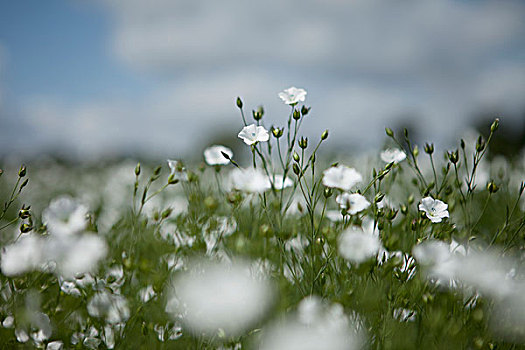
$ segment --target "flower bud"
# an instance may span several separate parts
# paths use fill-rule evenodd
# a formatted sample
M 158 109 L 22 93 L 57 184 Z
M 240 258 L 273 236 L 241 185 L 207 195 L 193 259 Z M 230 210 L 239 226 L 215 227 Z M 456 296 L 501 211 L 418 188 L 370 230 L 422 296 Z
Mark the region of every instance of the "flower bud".
M 276 138 L 280 138 L 283 134 L 284 129 L 278 128 L 273 128 L 273 126 L 271 130 L 273 135 Z
M 27 224 L 28 223 L 24 223 L 22 224 L 21 224 L 20 228 L 20 232 L 22 233 L 26 233 L 31 231 L 32 229 L 31 225 Z
M 403 205 L 401 205 L 400 209 L 402 214 L 405 215 L 408 213 L 408 209 L 407 206 Z
M 408 138 L 408 132 L 407 128 L 404 128 L 404 135 L 407 140 Z
M 153 214 L 153 217 L 154 221 L 158 221 L 160 218 L 160 214 L 156 209 Z
M 27 171 L 25 165 L 22 165 L 18 173 L 18 176 L 21 178 L 25 176 Z
M 171 174 L 168 178 L 168 184 L 171 185 L 177 184 L 179 181 L 179 179 L 175 178 L 175 174 Z
M 153 172 L 154 176 L 158 176 L 160 174 L 161 170 L 161 166 L 159 166 L 155 168 Z
M 412 194 L 410 194 L 407 201 L 408 201 L 408 204 L 413 204 L 414 202 L 414 195 Z
M 382 201 L 385 196 L 385 194 L 380 192 L 376 194 L 374 199 L 375 203 L 378 203 Z
M 333 191 L 332 188 L 326 187 L 324 190 L 324 197 L 327 198 L 331 197 L 333 195 Z
M 328 129 L 324 131 L 321 136 L 321 140 L 323 140 L 323 141 L 327 139 L 329 134 L 329 133 Z
M 19 212 L 18 216 L 22 219 L 26 219 L 30 217 L 31 215 L 30 211 L 28 209 L 22 208 Z
M 139 161 L 136 166 L 134 172 L 136 176 L 139 176 L 141 171 L 141 166 Z
M 301 138 L 298 143 L 299 147 L 303 149 L 306 149 L 308 145 L 308 139 L 304 137 L 301 137 Z
M 164 219 L 168 218 L 171 214 L 173 210 L 172 208 L 167 208 L 167 209 L 163 211 L 161 215 L 162 219 Z
M 301 116 L 300 112 L 301 111 L 297 110 L 294 109 L 293 115 L 293 119 L 295 120 L 299 120 Z
M 425 153 L 430 154 L 428 155 L 432 155 L 434 151 L 434 145 L 431 143 L 426 143 L 424 149 Z
M 257 121 L 261 120 L 263 115 L 258 111 L 252 110 L 252 115 L 254 120 Z
M 419 149 L 417 145 L 415 145 L 413 149 L 413 154 L 416 158 L 419 154 Z
M 392 220 L 397 216 L 398 210 L 389 209 L 386 214 L 386 218 L 391 221 Z
M 496 118 L 492 124 L 490 129 L 493 134 L 498 128 L 499 126 L 499 118 Z
M 413 221 L 412 219 L 411 225 L 411 229 L 412 231 L 416 231 L 417 229 L 417 221 L 415 218 Z
M 495 181 L 490 181 L 487 185 L 487 189 L 492 195 L 492 193 L 496 193 L 499 189 L 499 185 L 498 187 L 494 182 Z
M 459 151 L 457 149 L 454 151 L 448 152 L 448 157 L 450 161 L 454 164 L 458 164 L 457 163 L 459 160 Z
M 28 184 L 29 180 L 28 178 L 24 181 L 23 181 L 19 189 L 19 192 Z
M 299 175 L 301 171 L 299 167 L 295 162 L 293 165 L 293 171 L 297 176 Z
M 385 129 L 386 135 L 390 137 L 394 137 L 394 133 L 393 130 L 387 127 Z
M 303 105 L 301 109 L 301 112 L 303 116 L 306 116 L 309 112 L 311 108 L 312 107 L 307 107 Z
M 297 162 L 301 161 L 300 160 L 300 157 L 298 153 L 294 151 L 293 156 L 292 156 L 294 161 Z
M 460 141 L 460 145 L 463 150 L 465 150 L 466 144 L 465 146 L 465 142 L 462 138 Z
M 236 103 L 238 108 L 241 109 L 243 107 L 243 103 L 240 97 L 237 97 Z
M 476 151 L 478 152 L 482 152 L 484 150 L 485 146 L 485 141 L 481 135 L 480 135 L 477 140 L 476 145 Z

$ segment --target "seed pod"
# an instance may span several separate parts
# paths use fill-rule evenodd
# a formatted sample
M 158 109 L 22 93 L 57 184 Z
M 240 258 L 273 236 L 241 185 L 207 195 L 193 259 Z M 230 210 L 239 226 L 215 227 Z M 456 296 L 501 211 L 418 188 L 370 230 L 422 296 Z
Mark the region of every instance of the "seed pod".
M 386 135 L 390 137 L 394 137 L 394 133 L 393 130 L 387 127 L 385 129 Z
M 27 171 L 25 165 L 22 165 L 20 169 L 19 168 L 18 176 L 21 178 L 25 176 Z
M 324 131 L 321 136 L 321 140 L 323 140 L 323 141 L 327 139 L 329 134 L 329 133 L 328 129 Z
M 241 109 L 243 107 L 243 103 L 240 97 L 237 97 L 236 103 L 238 108 Z
M 141 171 L 141 166 L 139 161 L 136 166 L 134 172 L 136 176 L 139 176 Z

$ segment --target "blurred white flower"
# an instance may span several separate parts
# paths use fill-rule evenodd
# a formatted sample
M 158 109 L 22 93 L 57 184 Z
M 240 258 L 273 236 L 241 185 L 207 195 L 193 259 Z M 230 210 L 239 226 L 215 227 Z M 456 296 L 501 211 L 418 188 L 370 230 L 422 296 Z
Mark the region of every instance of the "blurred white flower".
M 87 221 L 88 207 L 68 196 L 62 196 L 53 200 L 47 208 L 43 211 L 42 216 L 43 223 L 46 225 L 50 233 L 54 235 L 61 236 L 73 235 L 84 230 L 87 225 Z
M 346 191 L 350 190 L 353 186 L 362 181 L 362 176 L 353 168 L 341 165 L 337 165 L 339 166 L 331 167 L 323 172 L 323 185 L 332 188 L 338 188 L 342 190 Z
M 233 152 L 228 148 L 224 146 L 219 145 L 215 145 L 208 148 L 204 150 L 204 157 L 207 164 L 212 166 L 215 165 L 227 165 L 230 161 L 222 154 L 224 153 L 228 155 L 231 159 L 233 156 Z
M 339 304 L 326 305 L 321 299 L 315 296 L 309 296 L 302 300 L 298 306 L 297 313 L 289 317 L 280 323 L 276 323 L 268 329 L 264 331 L 260 349 L 265 350 L 316 350 L 320 349 L 333 350 L 346 350 L 361 349 L 363 345 L 362 336 L 356 329 L 356 327 L 350 319 L 344 312 L 343 307 Z
M 347 230 L 340 234 L 338 241 L 338 250 L 340 255 L 344 258 L 352 262 L 359 264 L 376 255 L 382 247 L 381 243 L 378 237 L 364 232 L 361 228 L 355 227 L 349 227 Z
M 293 186 L 293 181 L 288 177 L 284 178 L 284 176 L 282 175 L 276 175 L 268 177 L 268 178 L 270 182 L 270 187 L 273 182 L 273 187 L 277 190 L 282 190 L 285 188 Z
M 186 181 L 188 180 L 188 176 L 185 168 L 181 162 L 176 160 L 172 160 L 168 159 L 167 162 L 170 169 L 170 175 L 173 175 L 174 179 L 176 179 L 180 181 Z
M 230 188 L 251 193 L 261 193 L 271 188 L 271 186 L 267 176 L 259 170 L 251 168 L 247 169 L 242 169 L 236 168 L 231 171 L 229 175 Z
M 283 101 L 284 102 L 289 105 L 294 105 L 298 103 L 299 102 L 304 102 L 306 97 L 307 93 L 304 89 L 300 88 L 297 88 L 293 86 L 287 89 L 286 89 L 278 94 L 279 96 Z
M 87 310 L 90 316 L 95 317 L 105 318 L 106 321 L 111 324 L 124 322 L 129 318 L 130 314 L 126 299 L 123 296 L 111 294 L 106 291 L 95 293 L 95 295 L 88 301 Z
M 449 218 L 449 213 L 447 209 L 448 205 L 440 200 L 429 197 L 424 197 L 419 205 L 419 210 L 425 212 L 427 217 L 434 223 L 438 223 L 442 221 L 443 218 Z
M 252 145 L 258 142 L 265 142 L 269 140 L 269 134 L 267 130 L 262 126 L 258 126 L 254 124 L 246 126 L 238 133 L 238 137 L 242 139 L 247 145 Z
M 354 215 L 364 210 L 370 206 L 370 202 L 366 198 L 360 194 L 356 193 L 350 194 L 345 192 L 341 194 L 336 197 L 336 202 L 339 204 L 340 208 L 346 210 L 349 214 Z
M 37 236 L 29 235 L 20 238 L 17 242 L 3 248 L 1 255 L 1 269 L 3 274 L 7 276 L 15 276 L 39 268 L 44 263 L 43 250 L 44 240 Z
M 221 262 L 194 262 L 193 268 L 183 274 L 177 276 L 174 282 L 174 290 L 167 307 L 168 311 L 181 313 L 186 326 L 196 333 L 212 336 L 220 329 L 228 336 L 237 336 L 248 330 L 259 320 L 263 317 L 273 300 L 273 289 L 269 282 L 259 274 L 254 277 L 250 272 L 250 264 L 239 262 L 228 264 Z
M 389 163 L 393 162 L 397 164 L 406 159 L 406 153 L 401 150 L 397 149 L 387 149 L 380 153 L 381 158 L 384 162 Z

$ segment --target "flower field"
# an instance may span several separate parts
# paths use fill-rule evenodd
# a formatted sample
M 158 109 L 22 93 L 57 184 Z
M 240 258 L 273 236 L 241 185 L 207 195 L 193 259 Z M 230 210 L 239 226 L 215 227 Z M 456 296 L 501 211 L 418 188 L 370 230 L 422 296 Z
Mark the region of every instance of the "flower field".
M 330 140 L 328 130 L 320 132 L 317 139 L 303 137 L 301 123 L 311 117 L 306 90 L 292 87 L 278 94 L 291 111 L 278 126 L 266 125 L 262 107 L 248 113 L 241 98 L 235 102 L 239 110 L 239 135 L 231 135 L 245 148 L 242 157 L 223 145 L 212 145 L 203 152 L 201 164 L 172 158 L 160 165 L 124 161 L 105 165 L 65 165 L 52 160 L 18 168 L 1 164 L 0 185 L 0 345 L 4 348 L 78 349 L 525 349 L 525 240 L 525 156 L 513 158 L 488 157 L 491 141 L 500 124 L 497 118 L 482 135 L 461 139 L 453 149 L 439 149 L 432 144 L 414 145 L 407 130 L 397 133 L 386 127 L 385 148 L 363 155 L 344 150 L 345 157 L 334 159 L 321 151 Z

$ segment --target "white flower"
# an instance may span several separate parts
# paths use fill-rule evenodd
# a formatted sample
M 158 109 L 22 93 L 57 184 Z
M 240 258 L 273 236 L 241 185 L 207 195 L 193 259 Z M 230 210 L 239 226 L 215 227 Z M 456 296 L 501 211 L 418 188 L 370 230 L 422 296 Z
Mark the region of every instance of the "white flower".
M 174 290 L 172 297 L 168 300 L 167 311 L 174 312 L 174 316 L 179 317 L 179 313 L 182 313 L 183 321 L 194 333 L 212 336 L 220 329 L 228 336 L 237 336 L 247 330 L 263 317 L 267 310 L 271 306 L 273 298 L 273 289 L 268 280 L 260 276 L 254 277 L 250 271 L 250 264 L 242 262 L 236 262 L 229 264 L 222 262 L 197 262 L 188 272 L 178 275 L 174 283 Z
M 64 196 L 54 199 L 44 211 L 42 215 L 42 219 L 48 229 L 53 235 L 62 236 L 73 235 L 85 229 L 87 225 L 86 217 L 88 212 L 88 207 L 68 196 Z
M 182 163 L 176 160 L 169 160 L 168 158 L 167 162 L 171 172 L 170 175 L 173 175 L 175 179 L 179 180 L 180 181 L 185 181 L 189 180 L 187 175 L 186 170 L 182 164 Z
M 7 276 L 14 276 L 19 275 L 37 268 L 44 262 L 43 253 L 43 239 L 37 236 L 30 235 L 28 236 L 23 236 L 15 243 L 5 247 L 1 254 L 1 269 L 3 274 Z
M 351 189 L 354 185 L 362 181 L 362 177 L 354 168 L 350 168 L 342 165 L 337 165 L 339 166 L 329 168 L 323 172 L 323 185 L 333 188 L 338 188 L 342 190 L 347 191 Z
M 457 268 L 457 262 L 454 256 L 451 252 L 451 246 L 441 241 L 430 240 L 417 245 L 413 249 L 413 254 L 420 265 L 426 267 L 425 273 L 426 273 L 428 277 L 436 279 L 441 283 L 450 284 L 455 276 Z
M 293 185 L 293 181 L 288 177 L 287 177 L 283 179 L 284 175 L 273 175 L 275 176 L 271 176 L 267 179 L 272 183 L 273 183 L 273 187 L 277 190 L 281 190 L 285 188 L 290 187 Z
M 269 134 L 267 130 L 262 126 L 257 126 L 254 124 L 246 126 L 239 132 L 238 137 L 242 139 L 248 145 L 252 145 L 258 142 L 265 142 L 269 140 Z
M 262 193 L 271 188 L 270 182 L 268 180 L 267 176 L 260 171 L 252 168 L 246 170 L 237 168 L 230 171 L 229 177 L 230 187 L 234 189 L 251 193 Z
M 449 213 L 447 209 L 449 205 L 439 200 L 435 199 L 431 197 L 424 197 L 419 205 L 419 210 L 425 212 L 427 217 L 434 223 L 438 223 L 442 221 L 443 218 L 449 218 Z
M 299 102 L 304 102 L 307 93 L 304 89 L 300 88 L 297 88 L 293 86 L 289 88 L 284 90 L 284 91 L 279 93 L 279 97 L 287 104 L 290 105 L 294 105 L 298 103 Z
M 341 194 L 336 197 L 336 201 L 339 205 L 341 209 L 345 209 L 349 214 L 354 215 L 364 210 L 370 206 L 370 202 L 366 198 L 360 194 L 356 193 L 350 194 L 345 192 Z
M 389 163 L 393 162 L 397 164 L 406 159 L 406 153 L 401 150 L 397 149 L 387 149 L 380 153 L 381 158 L 384 162 Z
M 222 154 L 224 153 L 228 155 L 231 159 L 233 156 L 233 152 L 229 148 L 219 145 L 215 145 L 208 148 L 204 151 L 204 155 L 206 163 L 211 166 L 216 165 L 225 165 L 229 164 L 229 160 Z
M 338 250 L 340 255 L 344 258 L 350 261 L 358 264 L 372 257 L 378 253 L 381 248 L 381 243 L 378 237 L 364 232 L 361 228 L 351 227 L 339 235 L 338 244 Z
M 95 294 L 89 301 L 87 306 L 87 310 L 90 316 L 105 318 L 107 322 L 112 324 L 124 322 L 130 317 L 130 311 L 126 300 L 123 296 L 111 294 L 107 291 L 103 291 Z

